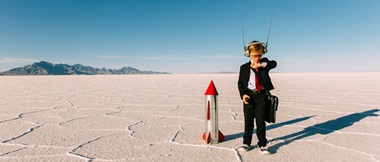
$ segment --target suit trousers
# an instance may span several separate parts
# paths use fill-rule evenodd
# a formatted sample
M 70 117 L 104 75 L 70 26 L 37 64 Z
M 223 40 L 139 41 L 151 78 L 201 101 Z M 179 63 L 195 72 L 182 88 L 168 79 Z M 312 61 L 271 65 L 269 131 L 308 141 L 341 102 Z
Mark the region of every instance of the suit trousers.
M 249 104 L 244 104 L 244 118 L 245 126 L 243 139 L 243 143 L 246 144 L 251 145 L 254 125 L 254 117 L 256 120 L 256 133 L 258 140 L 258 145 L 259 147 L 266 146 L 267 141 L 266 136 L 266 125 L 265 120 L 266 98 L 266 94 L 264 90 L 260 93 L 256 94 L 249 90 L 248 89 L 248 94 L 250 97 Z

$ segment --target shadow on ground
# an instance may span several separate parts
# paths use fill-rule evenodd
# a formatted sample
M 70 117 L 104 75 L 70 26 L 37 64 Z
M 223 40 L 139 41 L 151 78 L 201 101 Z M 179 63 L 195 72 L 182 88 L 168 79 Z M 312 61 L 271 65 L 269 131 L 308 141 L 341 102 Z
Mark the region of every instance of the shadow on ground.
M 348 127 L 361 120 L 367 117 L 376 116 L 380 116 L 376 114 L 375 113 L 380 111 L 379 109 L 371 109 L 373 110 L 363 111 L 365 112 L 356 113 L 345 116 L 318 124 L 304 128 L 304 130 L 291 134 L 278 138 L 276 138 L 270 141 L 284 140 L 283 141 L 285 142 L 278 143 L 274 145 L 273 145 L 269 148 L 271 152 L 272 153 L 276 153 L 277 150 L 281 147 L 285 145 L 287 145 L 297 140 L 298 140 L 311 136 L 318 134 L 325 135 L 329 134 L 342 129 Z
M 350 126 L 359 121 L 367 117 L 376 116 L 380 116 L 375 113 L 380 111 L 379 109 L 373 109 L 366 111 L 352 114 L 335 119 L 311 126 L 304 128 L 304 130 L 291 134 L 281 137 L 270 140 L 269 142 L 282 140 L 283 142 L 270 146 L 270 150 L 272 154 L 277 152 L 278 149 L 283 146 L 304 138 L 318 134 L 326 135 Z M 278 123 L 267 126 L 267 130 L 275 129 L 284 126 L 293 124 L 310 119 L 315 116 L 304 117 L 295 119 L 280 123 Z M 239 133 L 226 135 L 225 141 L 228 141 L 244 137 L 243 136 L 244 132 Z

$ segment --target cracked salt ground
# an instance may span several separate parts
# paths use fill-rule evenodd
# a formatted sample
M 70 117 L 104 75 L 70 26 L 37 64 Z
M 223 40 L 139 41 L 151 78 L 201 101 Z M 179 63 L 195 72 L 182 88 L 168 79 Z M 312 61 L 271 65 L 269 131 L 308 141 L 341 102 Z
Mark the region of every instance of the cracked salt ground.
M 31 161 L 79 161 L 109 162 L 134 161 L 305 161 L 380 161 L 380 150 L 375 144 L 380 142 L 380 99 L 379 73 L 346 73 L 292 74 L 272 73 L 272 79 L 277 89 L 271 93 L 280 97 L 280 103 L 277 124 L 267 124 L 267 135 L 271 156 L 263 156 L 258 152 L 256 136 L 253 140 L 253 149 L 247 152 L 237 152 L 236 148 L 241 145 L 244 125 L 242 106 L 237 89 L 237 74 L 171 75 L 134 75 L 112 76 L 55 76 L 1 77 L 0 91 L 5 92 L 0 94 L 0 161 L 8 162 Z M 210 80 L 214 80 L 219 93 L 219 128 L 226 136 L 225 142 L 208 146 L 201 138 L 204 128 L 204 92 Z M 364 86 L 357 87 L 358 83 Z

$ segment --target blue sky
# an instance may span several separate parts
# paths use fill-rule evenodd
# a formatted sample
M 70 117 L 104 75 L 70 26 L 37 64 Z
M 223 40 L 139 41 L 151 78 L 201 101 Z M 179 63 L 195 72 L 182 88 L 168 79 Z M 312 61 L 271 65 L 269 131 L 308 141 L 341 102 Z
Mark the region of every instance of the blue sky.
M 143 70 L 164 71 L 174 73 L 195 73 L 227 71 L 232 72 L 238 72 L 240 65 L 249 60 L 243 56 L 240 19 L 243 15 L 246 43 L 252 40 L 266 41 L 272 11 L 274 16 L 267 58 L 278 61 L 278 67 L 273 71 L 280 72 L 339 72 L 380 71 L 379 61 L 380 41 L 380 0 L 374 0 L 191 0 L 0 0 L 0 71 L 27 65 L 37 61 L 43 60 L 55 63 L 80 64 L 101 68 L 103 67 L 117 69 L 126 66 L 130 66 Z

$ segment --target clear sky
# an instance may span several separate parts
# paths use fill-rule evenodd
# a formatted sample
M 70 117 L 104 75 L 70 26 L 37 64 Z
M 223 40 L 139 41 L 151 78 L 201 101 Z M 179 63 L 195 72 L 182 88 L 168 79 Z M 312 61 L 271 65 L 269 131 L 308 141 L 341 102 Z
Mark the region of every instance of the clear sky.
M 240 18 L 243 17 L 246 43 L 252 40 L 266 41 L 272 12 L 274 13 L 272 28 L 269 44 L 269 51 L 265 56 L 278 62 L 278 67 L 273 71 L 280 72 L 337 72 L 380 71 L 380 0 L 0 0 L 0 72 L 44 60 L 54 63 L 79 64 L 95 67 L 117 69 L 127 66 L 131 66 L 141 70 L 150 70 L 175 73 L 195 73 L 229 71 L 238 73 L 240 65 L 248 61 L 243 55 L 243 49 Z

